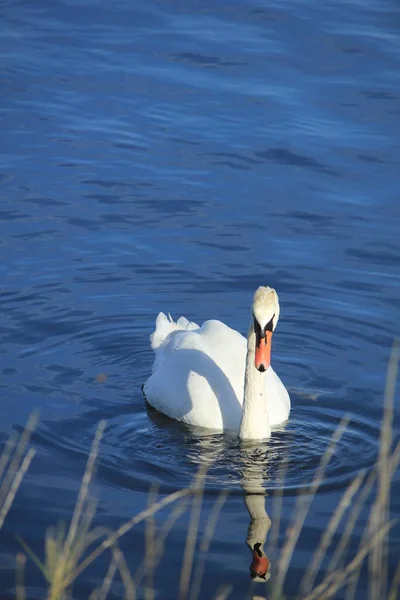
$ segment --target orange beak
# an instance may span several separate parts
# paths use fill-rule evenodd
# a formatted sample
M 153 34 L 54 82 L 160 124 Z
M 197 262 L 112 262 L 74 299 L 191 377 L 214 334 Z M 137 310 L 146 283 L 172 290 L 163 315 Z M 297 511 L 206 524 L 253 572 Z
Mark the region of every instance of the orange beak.
M 255 367 L 261 372 L 265 371 L 269 368 L 271 361 L 272 331 L 266 330 L 265 337 L 261 337 L 256 343 L 255 360 Z
M 268 571 L 269 567 L 269 560 L 267 556 L 258 556 L 257 552 L 253 550 L 253 559 L 250 568 L 251 574 L 252 576 L 265 577 Z

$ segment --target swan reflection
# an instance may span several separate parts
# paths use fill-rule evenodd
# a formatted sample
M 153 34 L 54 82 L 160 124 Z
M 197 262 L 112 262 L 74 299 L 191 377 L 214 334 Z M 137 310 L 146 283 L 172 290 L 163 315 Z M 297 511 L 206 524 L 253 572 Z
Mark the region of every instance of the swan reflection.
M 252 560 L 250 566 L 250 576 L 254 582 L 267 582 L 271 576 L 271 564 L 264 548 L 271 525 L 271 520 L 266 510 L 265 469 L 267 465 L 268 450 L 267 443 L 251 443 L 247 442 L 241 447 L 242 476 L 241 485 L 244 492 L 244 500 L 250 519 L 247 534 L 246 543 L 252 555 Z
M 268 441 L 260 441 L 256 442 L 242 441 L 237 449 L 238 453 L 234 460 L 240 474 L 240 485 L 244 493 L 243 499 L 249 516 L 249 522 L 245 542 L 251 553 L 250 576 L 253 581 L 264 583 L 271 578 L 271 562 L 265 550 L 267 537 L 271 527 L 271 520 L 266 508 L 267 487 L 273 465 L 281 464 L 284 451 L 281 446 L 279 450 Z M 197 438 L 193 450 L 192 457 L 199 465 L 211 467 L 207 477 L 218 478 L 218 472 L 214 473 L 213 464 L 218 471 L 227 449 L 226 442 L 223 436 L 201 433 L 197 430 Z
M 210 484 L 221 488 L 221 478 L 227 483 L 232 476 L 232 486 L 237 482 L 243 491 L 243 499 L 248 515 L 248 525 L 246 535 L 243 540 L 251 553 L 250 576 L 253 582 L 266 583 L 271 577 L 271 563 L 265 549 L 272 523 L 266 507 L 268 481 L 276 475 L 276 471 L 283 462 L 289 450 L 287 446 L 279 443 L 275 440 L 255 441 L 237 441 L 220 434 L 201 428 L 190 428 L 172 423 L 170 419 L 150 408 L 148 414 L 153 423 L 160 429 L 167 428 L 186 442 L 184 452 L 188 462 L 197 465 L 205 474 L 205 487 Z M 284 425 L 274 429 L 275 433 L 283 431 Z M 227 489 L 226 484 L 222 489 Z

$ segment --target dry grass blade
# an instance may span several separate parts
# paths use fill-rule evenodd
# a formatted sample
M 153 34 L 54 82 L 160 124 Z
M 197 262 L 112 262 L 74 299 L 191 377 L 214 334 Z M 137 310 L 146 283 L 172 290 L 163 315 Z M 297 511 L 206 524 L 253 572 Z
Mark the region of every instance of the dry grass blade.
M 309 594 L 302 600 L 328 600 L 334 596 L 340 588 L 344 586 L 350 575 L 356 571 L 373 548 L 386 536 L 388 532 L 398 521 L 393 520 L 382 527 L 357 554 L 347 565 L 344 569 L 336 571 L 330 574 Z
M 155 541 L 154 554 L 154 568 L 156 568 L 160 561 L 164 551 L 165 541 L 172 527 L 184 512 L 187 506 L 188 497 L 183 497 L 172 510 L 168 518 L 159 530 Z M 137 569 L 133 580 L 135 587 L 138 587 L 146 573 L 146 560 L 145 557 Z
M 145 600 L 154 600 L 154 577 L 156 556 L 155 552 L 156 542 L 156 527 L 153 514 L 146 521 L 146 528 L 145 532 L 146 542 L 146 555 L 145 559 L 147 580 L 145 591 Z M 157 490 L 152 488 L 149 494 L 149 501 L 148 505 L 149 507 L 155 502 Z
M 157 537 L 156 552 L 157 559 L 156 560 L 156 567 L 163 553 L 164 549 L 165 541 L 170 531 L 179 518 L 185 511 L 187 507 L 188 503 L 188 497 L 183 497 L 172 510 L 170 515 L 161 528 Z
M 4 498 L 1 506 L 0 515 L 0 530 L 11 506 L 14 499 L 17 491 L 21 483 L 23 477 L 30 465 L 36 453 L 34 449 L 30 449 L 23 459 L 22 463 L 14 474 L 14 477 L 11 481 L 10 486 Z
M 362 563 L 351 575 L 346 583 L 347 585 L 346 594 L 345 592 L 344 600 L 354 600 L 354 598 L 357 588 L 359 577 L 360 572 L 362 567 Z
M 400 441 L 399 441 L 396 446 L 394 451 L 393 452 L 389 462 L 390 470 L 390 476 L 392 480 L 394 476 L 400 463 Z
M 273 506 L 271 524 L 271 529 L 268 537 L 269 541 L 268 543 L 269 551 L 273 553 L 277 547 L 278 543 L 281 519 L 284 486 L 282 485 L 274 492 L 273 501 Z M 283 482 L 285 481 L 287 471 L 289 463 L 288 459 L 286 457 L 283 462 L 283 466 L 281 463 L 280 471 L 278 479 Z
M 195 481 L 195 487 L 199 490 L 193 495 L 192 504 L 191 516 L 187 534 L 183 560 L 181 571 L 181 575 L 178 595 L 180 600 L 184 600 L 188 596 L 189 584 L 192 571 L 194 552 L 196 543 L 204 490 L 204 482 L 207 469 L 207 465 L 200 468 Z
M 379 460 L 380 466 L 378 478 L 378 493 L 371 514 L 369 532 L 374 533 L 388 520 L 391 482 L 388 465 L 392 443 L 393 412 L 395 391 L 400 350 L 400 342 L 394 341 L 388 366 L 385 390 L 384 409 L 384 415 L 381 430 L 379 452 Z M 386 597 L 387 593 L 387 540 L 383 538 L 380 545 L 376 546 L 370 556 L 370 572 L 371 576 L 369 590 L 371 600 Z
M 68 578 L 74 571 L 84 553 L 95 537 L 94 532 L 89 532 L 90 527 L 97 507 L 93 501 L 92 503 L 88 503 L 81 520 L 81 525 L 78 529 L 75 538 L 72 539 L 67 552 L 65 539 L 61 537 L 58 542 L 53 538 L 52 543 L 47 545 L 48 548 L 53 547 L 56 554 L 52 560 L 48 553 L 46 557 L 46 567 L 50 584 L 49 599 L 56 600 L 63 595 L 69 586 Z M 50 570 L 50 564 L 53 564 L 53 571 Z
M 46 569 L 46 567 L 40 560 L 33 552 L 30 548 L 25 542 L 19 535 L 16 535 L 15 537 L 28 556 L 29 556 L 43 574 L 46 579 L 48 580 L 48 575 Z
M 16 557 L 16 600 L 25 600 L 26 598 L 25 593 L 24 576 L 26 561 L 26 557 L 23 553 L 18 553 Z
M 84 559 L 70 575 L 66 581 L 69 585 L 96 559 L 106 550 L 110 548 L 124 535 L 135 526 L 160 510 L 179 499 L 192 493 L 192 489 L 188 488 L 173 493 L 154 504 L 149 508 L 145 509 L 125 523 L 114 532 L 113 532 L 100 544 Z
M 0 491 L 0 506 L 3 505 L 8 492 L 14 478 L 15 474 L 19 469 L 22 458 L 33 431 L 37 423 L 38 418 L 37 413 L 33 413 L 29 418 L 27 423 L 16 445 L 13 438 L 10 443 L 6 445 L 5 452 L 2 462 L 2 470 L 4 474 L 1 482 Z M 8 463 L 8 467 L 6 468 L 7 463 Z
M 5 470 L 12 454 L 18 441 L 18 437 L 14 431 L 8 439 L 4 448 L 0 456 L 0 482 L 2 481 Z
M 225 586 L 224 586 L 218 591 L 216 596 L 215 596 L 214 600 L 226 600 L 233 588 L 231 585 L 227 585 Z
M 45 554 L 45 560 L 43 564 L 21 538 L 20 543 L 42 572 L 49 584 L 48 600 L 58 600 L 64 597 L 70 583 L 71 575 L 90 544 L 97 540 L 99 536 L 104 536 L 104 529 L 89 531 L 96 509 L 95 503 L 88 498 L 88 487 L 92 477 L 100 440 L 104 426 L 103 422 L 98 429 L 92 447 L 70 526 L 66 536 L 63 528 L 51 529 L 46 533 Z M 28 452 L 26 459 L 30 458 Z
M 337 568 L 340 561 L 344 561 L 346 548 L 347 548 L 356 523 L 362 509 L 371 491 L 377 476 L 376 469 L 373 469 L 368 477 L 360 493 L 360 494 L 351 511 L 339 543 L 337 545 L 327 569 L 328 574 Z
M 392 480 L 395 474 L 397 469 L 400 462 L 400 441 L 396 447 L 389 461 L 389 467 L 390 481 Z M 353 576 L 349 583 L 349 586 L 346 595 L 346 600 L 353 600 L 355 594 L 360 572 L 355 571 Z M 365 530 L 359 545 L 359 549 L 362 547 L 368 537 L 369 533 L 369 526 Z M 379 459 L 376 464 L 376 473 L 380 468 Z M 372 478 L 372 472 L 371 475 Z
M 105 576 L 100 589 L 94 591 L 89 598 L 89 600 L 106 600 L 109 591 L 117 569 L 117 562 L 115 556 L 113 555 L 107 572 Z
M 124 588 L 124 600 L 135 600 L 136 596 L 136 591 L 133 579 L 128 567 L 124 556 L 122 552 L 119 548 L 115 546 L 111 550 L 115 558 L 122 581 Z
M 388 596 L 388 600 L 397 600 L 400 584 L 400 561 L 399 559 L 397 566 L 393 579 L 390 591 Z
M 82 524 L 82 515 L 84 515 L 85 503 L 87 502 L 89 490 L 88 489 L 93 476 L 95 464 L 98 454 L 100 442 L 105 428 L 105 421 L 101 421 L 97 429 L 88 460 L 81 486 L 79 492 L 78 497 L 64 546 L 63 558 L 67 557 L 70 552 L 73 542 L 77 539 L 78 529 Z
M 19 438 L 15 434 L 11 435 L 0 457 L 0 530 L 2 527 L 5 519 L 14 499 L 23 477 L 29 467 L 32 460 L 35 454 L 35 450 L 31 449 L 24 455 L 25 451 L 33 430 L 37 422 L 37 416 L 35 412 L 29 418 L 26 426 Z
M 303 594 L 307 593 L 313 588 L 315 580 L 323 559 L 335 533 L 343 517 L 345 512 L 348 508 L 352 499 L 359 489 L 365 477 L 365 472 L 362 472 L 352 481 L 343 495 L 338 505 L 331 518 L 329 523 L 322 536 L 318 547 L 314 554 L 310 567 L 307 570 L 300 585 L 300 589 Z
M 330 461 L 336 446 L 343 434 L 349 422 L 349 416 L 342 419 L 332 437 L 327 449 L 322 458 L 319 467 L 313 480 L 308 489 L 308 495 L 304 497 L 300 497 L 296 507 L 298 512 L 297 517 L 284 545 L 280 558 L 278 571 L 275 582 L 273 597 L 278 599 L 282 595 L 283 587 L 286 575 L 292 556 L 311 504 L 323 478 L 326 468 Z
M 200 547 L 200 557 L 195 572 L 190 596 L 191 600 L 195 600 L 199 597 L 204 570 L 205 561 L 210 545 L 211 540 L 214 534 L 217 520 L 229 494 L 227 491 L 222 491 L 219 495 L 216 502 L 215 502 L 206 526 L 203 538 Z

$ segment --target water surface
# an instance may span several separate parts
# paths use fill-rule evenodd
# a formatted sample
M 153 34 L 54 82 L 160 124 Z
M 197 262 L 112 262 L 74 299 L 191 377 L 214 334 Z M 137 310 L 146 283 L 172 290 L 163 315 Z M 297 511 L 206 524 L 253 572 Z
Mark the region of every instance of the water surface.
M 22 428 L 33 409 L 40 410 L 40 421 L 32 441 L 37 453 L 0 536 L 2 597 L 13 597 L 17 533 L 42 554 L 45 527 L 70 516 L 88 452 L 99 421 L 107 419 L 94 488 L 99 500 L 98 522 L 112 528 L 146 507 L 148 489 L 156 483 L 163 495 L 189 485 L 201 463 L 210 462 L 200 529 L 201 535 L 220 490 L 229 490 L 206 561 L 202 597 L 211 597 L 220 585 L 231 583 L 233 599 L 265 589 L 249 580 L 250 555 L 245 543 L 249 521 L 242 488 L 253 468 L 269 495 L 276 489 L 283 495 L 279 550 L 297 495 L 312 477 L 330 437 L 345 414 L 353 417 L 335 452 L 294 555 L 287 582 L 287 596 L 297 593 L 299 580 L 343 490 L 361 468 L 371 469 L 377 455 L 386 368 L 393 337 L 399 334 L 400 256 L 398 177 L 400 127 L 398 5 L 390 0 L 267 3 L 255 0 L 216 3 L 144 1 L 11 1 L 2 3 L 0 212 L 1 276 L 1 441 Z M 276 287 L 281 301 L 281 318 L 274 340 L 274 367 L 290 391 L 293 405 L 290 421 L 254 454 L 244 452 L 234 435 L 206 435 L 170 421 L 146 407 L 140 388 L 150 373 L 153 358 L 148 339 L 160 310 L 198 322 L 215 317 L 244 333 L 247 329 L 251 296 L 260 283 Z M 188 522 L 186 513 L 173 528 L 154 584 L 161 598 L 175 598 Z M 138 526 L 121 543 L 130 567 L 134 573 L 144 554 L 144 526 Z M 76 598 L 86 597 L 104 575 L 107 562 L 101 561 L 75 585 Z M 42 597 L 44 582 L 34 565 L 28 562 L 26 575 L 31 597 Z M 392 536 L 389 565 L 392 574 L 400 551 L 398 531 Z M 396 477 L 391 510 L 400 513 L 400 478 Z M 354 547 L 362 533 L 368 510 L 357 524 Z M 277 553 L 271 553 L 272 587 Z M 155 520 L 160 527 L 168 514 L 162 511 Z M 284 480 L 279 467 L 283 457 L 287 466 Z M 365 599 L 365 577 L 357 596 Z M 399 414 L 395 414 L 395 435 L 398 440 Z M 265 504 L 273 520 L 271 498 Z

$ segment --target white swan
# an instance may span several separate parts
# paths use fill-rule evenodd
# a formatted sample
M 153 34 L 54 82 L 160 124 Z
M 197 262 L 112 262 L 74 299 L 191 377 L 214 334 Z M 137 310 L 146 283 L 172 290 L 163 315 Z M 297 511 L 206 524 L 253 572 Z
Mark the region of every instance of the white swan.
M 290 400 L 288 392 L 270 365 L 272 336 L 279 318 L 279 302 L 277 292 L 269 287 L 260 286 L 255 293 L 252 306 L 252 315 L 247 340 L 239 333 L 217 320 L 208 320 L 200 327 L 181 316 L 176 323 L 161 312 L 158 316 L 155 330 L 150 338 L 155 357 L 152 374 L 144 386 L 144 393 L 147 400 L 155 409 L 174 419 L 191 425 L 220 430 L 237 430 L 242 439 L 262 439 L 271 437 L 271 427 L 286 421 L 290 411 Z

